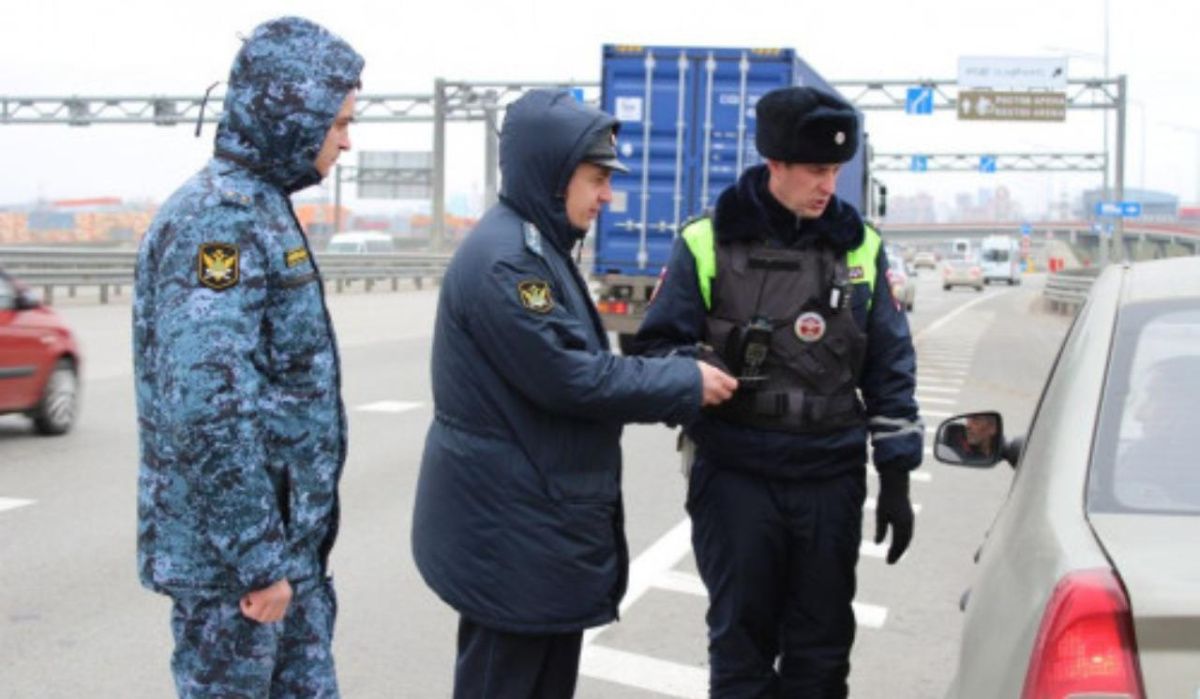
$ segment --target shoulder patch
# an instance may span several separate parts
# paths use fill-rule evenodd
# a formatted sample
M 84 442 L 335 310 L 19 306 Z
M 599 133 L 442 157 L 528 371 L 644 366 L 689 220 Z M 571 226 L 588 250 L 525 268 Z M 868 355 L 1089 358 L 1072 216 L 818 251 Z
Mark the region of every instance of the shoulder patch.
M 861 281 L 866 277 L 862 266 L 851 266 L 848 270 L 848 276 L 850 281 L 854 282 Z
M 230 243 L 202 243 L 198 249 L 197 264 L 198 279 L 201 285 L 217 291 L 228 289 L 236 285 L 240 279 L 239 247 Z
M 549 313 L 554 308 L 554 304 L 548 282 L 538 279 L 519 282 L 517 289 L 521 303 L 528 310 L 541 314 Z
M 308 251 L 304 246 L 285 252 L 285 262 L 287 267 L 293 267 L 300 264 L 308 259 L 309 255 Z
M 531 223 L 525 222 L 523 227 L 525 247 L 532 252 L 542 257 L 543 255 L 541 235 L 537 228 Z

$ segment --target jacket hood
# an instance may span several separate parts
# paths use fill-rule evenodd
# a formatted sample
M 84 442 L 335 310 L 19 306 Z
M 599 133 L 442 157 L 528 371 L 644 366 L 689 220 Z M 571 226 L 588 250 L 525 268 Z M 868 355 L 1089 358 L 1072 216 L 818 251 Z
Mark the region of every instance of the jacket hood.
M 604 130 L 618 128 L 619 122 L 609 114 L 580 103 L 565 91 L 531 90 L 507 108 L 500 137 L 499 155 L 502 178 L 501 199 L 534 225 L 565 253 L 587 233 L 573 226 L 566 215 L 565 192 L 570 179 L 592 141 Z
M 357 88 L 365 60 L 345 42 L 312 21 L 286 16 L 259 25 L 245 41 L 231 68 L 222 116 L 215 140 L 215 155 L 239 163 L 289 193 L 319 182 L 322 178 L 314 163 L 328 132 L 349 91 Z
M 832 197 L 822 215 L 815 219 L 803 219 L 782 205 L 770 192 L 768 187 L 769 171 L 765 165 L 757 165 L 745 170 L 735 185 L 723 191 L 716 202 L 713 220 L 718 241 L 773 239 L 790 246 L 794 244 L 811 244 L 821 240 L 836 251 L 843 252 L 857 248 L 864 239 L 863 222 L 857 210 L 836 196 Z

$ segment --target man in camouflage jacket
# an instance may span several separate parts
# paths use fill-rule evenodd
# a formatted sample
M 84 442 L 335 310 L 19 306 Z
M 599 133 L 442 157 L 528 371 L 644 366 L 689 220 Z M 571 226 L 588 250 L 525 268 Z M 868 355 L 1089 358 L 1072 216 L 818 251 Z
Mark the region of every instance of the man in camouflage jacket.
M 173 599 L 172 627 L 176 643 L 171 665 L 179 696 L 334 697 L 338 694 L 330 645 L 336 603 L 326 570 L 340 515 L 337 488 L 346 454 L 346 422 L 340 395 L 339 359 L 320 274 L 287 195 L 320 181 L 350 144 L 348 133 L 363 60 L 347 43 L 307 20 L 283 17 L 260 25 L 245 42 L 232 67 L 212 159 L 165 203 L 143 240 L 138 257 L 133 318 L 136 387 L 139 423 L 138 567 L 142 584 Z

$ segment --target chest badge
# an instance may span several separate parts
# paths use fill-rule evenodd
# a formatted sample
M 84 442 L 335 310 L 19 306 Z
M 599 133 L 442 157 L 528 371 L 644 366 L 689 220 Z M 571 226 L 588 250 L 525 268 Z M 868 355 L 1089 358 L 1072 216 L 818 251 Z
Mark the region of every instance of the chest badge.
M 548 282 L 541 280 L 521 281 L 518 285 L 518 291 L 521 303 L 528 310 L 542 314 L 548 313 L 554 308 L 554 304 Z
M 205 287 L 219 291 L 233 287 L 238 283 L 240 275 L 239 250 L 236 245 L 220 243 L 205 243 L 200 245 L 198 255 L 198 281 Z
M 826 331 L 827 325 L 826 321 L 819 313 L 810 311 L 800 315 L 795 322 L 794 329 L 796 336 L 802 341 L 808 343 L 819 341 L 824 335 Z

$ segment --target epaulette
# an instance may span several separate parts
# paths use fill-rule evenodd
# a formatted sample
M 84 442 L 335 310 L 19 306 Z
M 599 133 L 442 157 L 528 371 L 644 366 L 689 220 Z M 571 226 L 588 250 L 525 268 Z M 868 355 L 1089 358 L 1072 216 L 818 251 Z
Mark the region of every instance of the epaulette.
M 524 240 L 525 247 L 527 249 L 540 257 L 544 257 L 542 245 L 542 240 L 541 235 L 537 228 L 530 222 L 524 222 L 523 226 Z
M 253 197 L 242 192 L 227 188 L 219 189 L 217 193 L 222 203 L 245 207 L 249 207 L 253 202 Z

